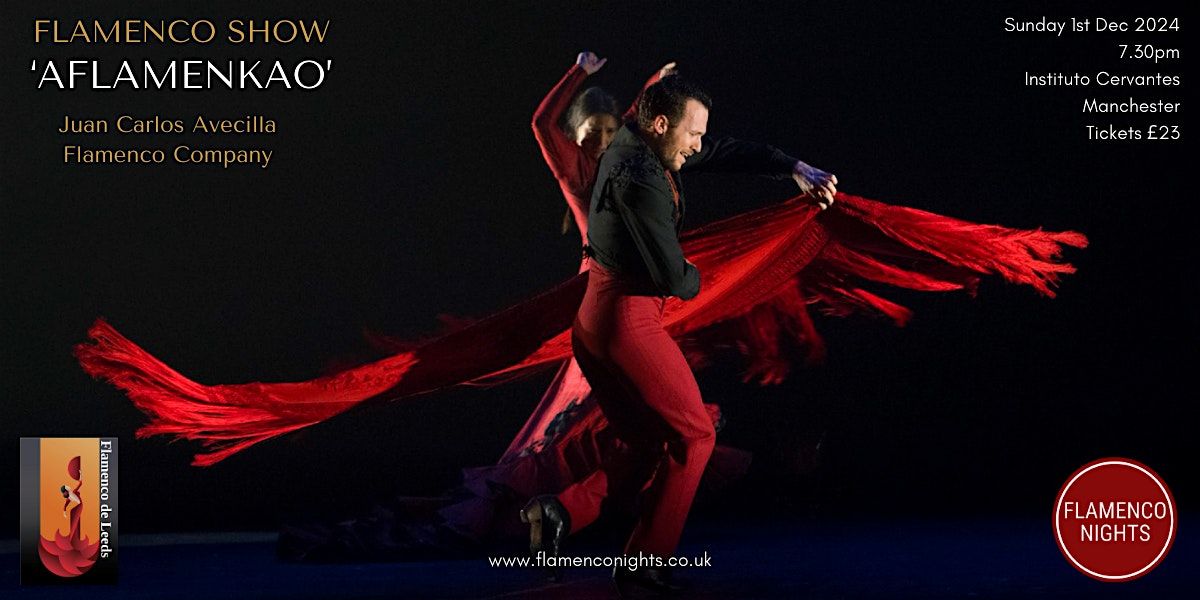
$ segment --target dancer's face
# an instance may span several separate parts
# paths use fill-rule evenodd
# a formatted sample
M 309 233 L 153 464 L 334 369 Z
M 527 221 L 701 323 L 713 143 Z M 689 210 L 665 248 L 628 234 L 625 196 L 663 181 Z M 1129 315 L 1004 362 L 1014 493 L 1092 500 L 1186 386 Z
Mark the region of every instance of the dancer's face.
M 597 158 L 603 153 L 611 142 L 618 128 L 618 121 L 612 114 L 598 113 L 588 117 L 577 127 L 575 132 L 576 142 L 587 155 Z
M 665 115 L 659 115 L 654 120 L 648 141 L 664 166 L 671 171 L 679 171 L 688 157 L 701 151 L 701 138 L 706 133 L 709 110 L 696 99 L 688 99 L 682 119 L 672 127 Z

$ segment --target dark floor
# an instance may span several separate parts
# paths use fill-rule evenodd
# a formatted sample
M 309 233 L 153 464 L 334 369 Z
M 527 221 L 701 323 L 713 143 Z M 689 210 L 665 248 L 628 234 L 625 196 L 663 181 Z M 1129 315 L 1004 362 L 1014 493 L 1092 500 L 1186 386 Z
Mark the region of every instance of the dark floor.
M 1048 519 L 900 520 L 857 522 L 740 522 L 736 524 L 691 523 L 679 555 L 711 554 L 712 567 L 677 570 L 677 575 L 691 585 L 687 598 L 1051 598 L 1100 597 L 1191 598 L 1199 581 L 1196 540 L 1183 532 L 1162 564 L 1140 580 L 1120 584 L 1095 582 L 1071 568 L 1055 546 Z M 272 533 L 258 534 L 228 534 L 129 536 L 122 537 L 119 586 L 18 587 L 18 560 L 15 541 L 0 542 L 0 597 L 27 598 L 235 598 L 563 598 L 582 599 L 614 597 L 603 568 L 570 568 L 561 584 L 543 583 L 538 572 L 526 569 L 490 567 L 485 559 L 412 563 L 341 565 L 293 565 L 275 561 Z M 571 555 L 612 554 L 606 547 L 569 547 Z

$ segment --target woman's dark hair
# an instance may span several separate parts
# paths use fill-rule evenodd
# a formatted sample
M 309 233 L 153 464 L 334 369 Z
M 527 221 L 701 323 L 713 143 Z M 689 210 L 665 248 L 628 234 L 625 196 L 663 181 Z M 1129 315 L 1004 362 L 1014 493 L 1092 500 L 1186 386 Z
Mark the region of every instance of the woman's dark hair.
M 568 133 L 573 136 L 577 128 L 589 117 L 596 114 L 610 114 L 620 122 L 621 116 L 617 103 L 614 97 L 606 91 L 598 87 L 590 87 L 579 94 L 574 100 L 566 112 L 566 125 Z
M 677 75 L 669 75 L 644 90 L 638 104 L 638 125 L 644 129 L 649 129 L 657 115 L 665 115 L 671 127 L 678 124 L 683 117 L 687 99 L 695 99 L 708 109 L 712 109 L 712 100 L 698 85 Z
M 571 139 L 573 139 L 579 126 L 589 117 L 596 114 L 610 114 L 620 123 L 622 119 L 616 100 L 611 94 L 599 87 L 590 87 L 581 92 L 573 101 L 566 112 L 565 122 L 566 132 Z M 561 226 L 561 233 L 566 234 L 574 220 L 572 212 L 569 207 L 564 214 Z

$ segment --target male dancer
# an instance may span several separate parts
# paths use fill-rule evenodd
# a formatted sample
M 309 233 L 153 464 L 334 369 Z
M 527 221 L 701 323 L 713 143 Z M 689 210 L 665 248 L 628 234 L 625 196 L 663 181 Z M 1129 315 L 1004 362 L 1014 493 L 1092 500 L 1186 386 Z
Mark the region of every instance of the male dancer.
M 619 130 L 600 163 L 590 208 L 587 253 L 591 262 L 587 290 L 572 327 L 573 352 L 612 428 L 630 450 L 628 456 L 635 468 L 611 471 L 650 482 L 640 504 L 637 524 L 624 550 L 627 556 L 654 555 L 663 559 L 674 554 L 701 476 L 714 445 L 715 429 L 703 406 L 696 381 L 678 345 L 661 326 L 668 296 L 691 300 L 700 290 L 700 273 L 683 255 L 678 238 L 685 207 L 679 185 L 679 171 L 739 172 L 792 178 L 824 208 L 832 205 L 837 178 L 764 144 L 726 139 L 702 145 L 712 100 L 698 86 L 673 75 L 647 88 L 639 102 L 638 119 Z M 563 536 L 572 530 L 572 519 L 595 519 L 600 499 L 577 493 L 573 486 L 560 494 L 536 497 L 521 513 L 522 520 L 531 523 L 534 553 L 545 548 L 557 556 Z M 677 589 L 666 568 L 639 566 L 634 570 L 617 567 L 612 575 L 623 595 L 633 584 L 664 592 Z

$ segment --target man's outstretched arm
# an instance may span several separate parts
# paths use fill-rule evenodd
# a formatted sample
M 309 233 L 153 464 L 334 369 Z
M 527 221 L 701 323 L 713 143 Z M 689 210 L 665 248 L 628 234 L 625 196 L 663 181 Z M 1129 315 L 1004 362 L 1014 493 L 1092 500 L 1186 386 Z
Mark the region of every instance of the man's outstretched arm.
M 756 174 L 782 179 L 791 177 L 804 193 L 812 195 L 824 209 L 832 204 L 837 182 L 836 176 L 811 166 L 768 144 L 726 137 L 714 140 L 705 140 L 701 145 L 701 150 L 686 159 L 680 171 L 693 172 L 718 172 Z

